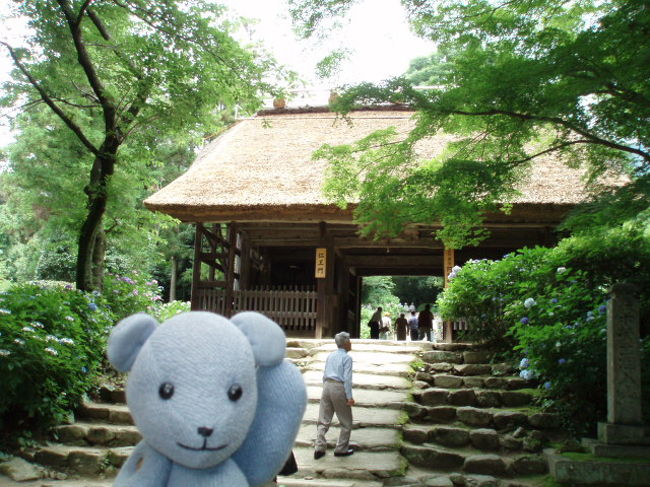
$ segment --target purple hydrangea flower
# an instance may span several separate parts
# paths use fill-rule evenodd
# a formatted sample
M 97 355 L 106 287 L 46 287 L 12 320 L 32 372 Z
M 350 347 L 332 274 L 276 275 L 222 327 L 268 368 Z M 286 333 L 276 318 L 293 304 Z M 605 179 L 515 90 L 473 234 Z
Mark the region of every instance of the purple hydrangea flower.
M 530 363 L 529 359 L 528 358 L 524 358 L 520 361 L 519 368 L 521 369 L 525 369 L 529 367 Z
M 554 304 L 556 304 L 560 301 L 556 298 L 552 298 L 551 301 Z
M 603 305 L 599 306 L 598 311 L 602 314 L 606 313 L 607 309 L 607 307 L 604 303 Z
M 565 358 L 561 358 L 558 360 L 558 364 L 561 365 L 562 365 L 566 364 L 567 360 Z
M 523 325 L 527 325 L 529 323 L 529 319 L 526 317 L 524 317 L 520 319 L 520 323 L 525 324 Z
M 92 302 L 88 304 L 89 309 L 94 312 L 98 310 L 98 307 L 96 303 Z
M 552 385 L 551 381 L 546 381 L 543 386 L 544 386 L 544 388 L 548 390 L 551 389 Z

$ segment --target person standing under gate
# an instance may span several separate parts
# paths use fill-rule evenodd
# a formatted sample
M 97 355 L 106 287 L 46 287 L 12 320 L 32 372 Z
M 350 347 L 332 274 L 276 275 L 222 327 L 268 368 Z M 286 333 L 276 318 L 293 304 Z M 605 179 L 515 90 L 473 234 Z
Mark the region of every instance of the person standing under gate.
M 416 311 L 411 311 L 411 315 L 408 321 L 409 328 L 411 341 L 417 341 L 419 337 L 418 324 L 418 318 L 416 314 Z
M 387 311 L 383 317 L 382 316 L 380 329 L 379 338 L 383 340 L 387 340 L 391 339 L 392 330 L 391 313 Z
M 408 323 L 404 313 L 401 313 L 399 317 L 395 322 L 396 328 L 396 340 L 401 341 L 405 341 L 407 333 Z
M 382 307 L 378 307 L 374 314 L 372 316 L 368 324 L 370 331 L 370 339 L 379 339 L 379 330 L 382 324 L 382 311 L 383 311 Z
M 351 349 L 350 335 L 346 332 L 340 332 L 334 338 L 338 349 L 330 354 L 326 360 L 323 378 L 323 389 L 320 402 L 317 435 L 314 454 L 314 459 L 319 459 L 325 455 L 327 447 L 325 436 L 331 424 L 332 419 L 335 412 L 340 425 L 340 432 L 337 444 L 334 451 L 334 456 L 348 456 L 354 453 L 353 449 L 349 447 L 349 443 L 352 426 L 352 407 L 355 403 L 352 394 L 352 374 L 353 362 L 352 358 L 348 353 Z
M 420 312 L 418 317 L 419 337 L 421 339 L 425 339 L 429 341 L 433 341 L 432 340 L 433 315 L 430 309 L 431 308 L 430 304 L 426 304 L 424 310 Z

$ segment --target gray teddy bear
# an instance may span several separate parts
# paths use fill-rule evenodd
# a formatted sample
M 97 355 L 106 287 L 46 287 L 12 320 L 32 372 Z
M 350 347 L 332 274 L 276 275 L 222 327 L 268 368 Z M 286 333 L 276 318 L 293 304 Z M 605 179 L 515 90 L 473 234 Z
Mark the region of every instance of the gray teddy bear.
M 159 325 L 155 319 L 143 313 L 123 319 L 112 331 L 108 345 L 108 359 L 118 371 L 130 371 L 126 390 L 127 402 L 135 423 L 143 437 L 118 474 L 114 486 L 163 487 L 256 487 L 270 481 L 288 458 L 306 406 L 306 389 L 299 370 L 285 359 L 285 335 L 278 325 L 261 314 L 250 312 L 239 313 L 230 319 L 208 312 L 189 312 L 180 314 Z

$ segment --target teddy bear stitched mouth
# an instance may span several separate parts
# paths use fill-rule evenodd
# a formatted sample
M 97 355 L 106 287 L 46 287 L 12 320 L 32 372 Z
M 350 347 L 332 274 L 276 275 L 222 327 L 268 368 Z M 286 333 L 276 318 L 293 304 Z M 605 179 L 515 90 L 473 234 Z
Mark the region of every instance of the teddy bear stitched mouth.
M 216 447 L 208 447 L 207 444 L 207 439 L 204 439 L 204 443 L 203 444 L 200 448 L 188 446 L 183 444 L 179 442 L 176 444 L 183 448 L 194 451 L 217 451 L 226 447 L 228 445 L 226 444 Z

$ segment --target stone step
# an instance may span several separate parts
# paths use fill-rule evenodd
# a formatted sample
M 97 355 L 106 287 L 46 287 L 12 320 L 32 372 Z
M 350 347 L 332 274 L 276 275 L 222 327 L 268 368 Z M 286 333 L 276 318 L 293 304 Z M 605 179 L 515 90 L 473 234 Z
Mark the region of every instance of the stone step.
M 453 424 L 428 426 L 407 424 L 403 429 L 403 437 L 405 441 L 417 445 L 421 445 L 426 443 L 439 445 L 450 448 L 461 448 L 470 447 L 483 452 L 522 453 L 522 452 L 537 453 L 541 452 L 544 435 L 537 430 L 528 430 L 519 427 L 515 432 L 498 432 L 491 428 L 469 428 L 465 425 L 455 423 Z
M 287 358 L 295 360 L 308 359 L 310 355 L 308 350 L 304 348 L 300 347 L 286 347 L 286 356 Z
M 514 365 L 506 363 L 498 363 L 494 364 L 486 363 L 463 363 L 460 361 L 455 362 L 445 361 L 438 361 L 440 362 L 425 363 L 421 371 L 429 374 L 444 373 L 456 375 L 467 376 L 485 375 L 494 377 L 515 376 L 519 374 L 518 370 Z
M 310 476 L 317 477 L 325 477 L 329 479 L 352 479 L 374 481 L 398 475 L 404 467 L 403 458 L 397 451 L 381 451 L 377 452 L 367 451 L 358 451 L 348 457 L 337 457 L 333 455 L 333 450 L 329 449 L 324 457 L 315 460 L 313 456 L 313 448 L 297 447 L 293 449 L 299 469 L 295 476 L 304 477 Z
M 402 390 L 383 390 L 355 389 L 353 392 L 356 406 L 367 407 L 382 407 L 392 409 L 402 409 L 402 403 L 408 400 L 409 392 Z M 310 402 L 319 402 L 322 394 L 322 386 L 307 386 L 308 398 Z
M 405 349 L 413 353 L 425 350 L 432 350 L 437 344 L 422 341 L 408 342 L 392 340 L 356 339 L 351 339 L 352 346 L 353 350 L 357 348 L 367 350 L 386 351 L 392 348 Z M 301 348 L 310 351 L 317 349 L 335 350 L 337 348 L 333 339 L 305 339 L 299 338 L 297 339 L 287 339 L 286 344 L 287 348 Z M 458 344 L 442 344 L 445 345 L 451 345 L 457 349 L 468 345 Z
M 470 406 L 452 406 L 448 405 L 436 406 L 423 406 L 416 403 L 407 403 L 404 407 L 413 422 L 428 424 L 435 423 L 447 424 L 455 422 L 460 422 L 470 427 L 483 428 L 493 428 L 499 431 L 510 431 L 520 426 L 543 430 L 553 430 L 559 428 L 559 417 L 552 413 L 542 413 L 534 409 L 521 409 L 515 410 L 484 408 L 478 408 Z
M 103 448 L 49 444 L 38 449 L 33 455 L 33 459 L 36 463 L 53 468 L 60 471 L 68 471 L 83 475 L 114 474 L 133 451 L 133 447 L 127 446 L 123 447 Z
M 82 446 L 107 446 L 112 447 L 133 446 L 141 440 L 141 435 L 135 426 L 129 425 L 120 425 L 100 423 L 78 422 L 70 425 L 64 425 L 54 428 L 53 435 L 58 441 L 67 445 Z
M 279 476 L 278 479 L 277 485 L 281 487 L 383 487 L 383 483 L 378 481 L 372 481 L 352 479 L 326 479 L 320 478 L 316 479 L 310 478 L 295 478 L 296 473 L 294 476 L 288 477 Z M 276 484 L 266 484 L 270 487 Z
M 407 417 L 403 411 L 391 409 L 374 408 L 358 407 L 354 406 L 352 410 L 353 416 L 353 428 L 359 428 L 377 426 L 400 429 L 402 424 Z M 303 425 L 316 425 L 318 421 L 319 408 L 319 404 L 315 403 L 309 403 L 307 407 L 302 421 Z M 335 415 L 331 425 L 339 425 Z
M 361 362 L 355 361 L 353 367 L 354 375 L 359 374 L 365 374 L 401 377 L 406 378 L 415 374 L 412 368 L 406 363 L 396 363 L 376 364 L 368 362 Z M 313 371 L 322 374 L 326 364 L 322 361 L 317 361 L 315 362 L 311 362 L 304 367 L 303 371 Z
M 378 341 L 368 340 L 352 340 L 352 352 L 384 353 L 395 354 L 417 354 L 425 348 L 431 347 L 425 342 L 421 342 L 422 344 L 411 345 L 404 342 L 377 340 Z M 329 342 L 310 349 L 310 355 L 315 355 L 322 352 L 330 353 L 336 350 L 337 348 L 333 340 Z
M 84 402 L 77 411 L 78 418 L 83 419 L 101 420 L 112 424 L 131 425 L 134 423 L 128 408 L 125 404 L 116 404 L 89 402 Z
M 461 376 L 453 373 L 453 365 L 449 363 L 450 369 L 442 373 L 436 373 L 416 372 L 416 380 L 425 382 L 432 386 L 444 388 L 460 388 L 464 387 L 471 388 L 507 390 L 513 390 L 536 387 L 537 382 L 532 380 L 528 380 L 518 377 L 497 377 L 489 375 L 465 376 Z
M 525 454 L 508 455 L 482 452 L 472 448 L 449 448 L 431 444 L 415 445 L 406 443 L 401 446 L 400 452 L 411 464 L 420 467 L 436 468 L 438 470 L 457 471 L 474 474 L 489 475 L 499 477 L 506 476 L 543 474 L 547 472 L 547 462 L 541 455 Z
M 407 365 L 418 357 L 413 353 L 398 353 L 376 352 L 361 351 L 357 350 L 353 350 L 348 353 L 353 359 L 356 368 L 357 363 L 371 364 L 379 366 L 390 364 L 403 364 Z M 314 350 L 311 354 L 311 357 L 314 362 L 324 363 L 331 351 Z
M 399 430 L 392 428 L 367 427 L 354 429 L 351 436 L 351 445 L 360 450 L 365 451 L 380 451 L 397 450 L 401 437 Z M 303 424 L 300 429 L 296 441 L 296 446 L 302 447 L 313 448 L 315 442 L 317 431 L 317 425 Z M 339 426 L 330 428 L 326 436 L 328 447 L 333 449 L 339 436 Z
M 395 376 L 384 376 L 372 374 L 357 373 L 353 373 L 353 389 L 358 388 L 363 389 L 382 390 L 387 389 L 410 390 L 411 384 L 407 378 Z M 307 386 L 313 386 L 322 385 L 323 371 L 308 370 L 303 374 L 303 378 Z
M 102 402 L 111 403 L 126 403 L 125 389 L 111 386 L 102 386 L 99 390 L 99 398 Z
M 461 388 L 455 389 L 434 387 L 426 389 L 414 391 L 413 394 L 414 399 L 421 404 L 428 406 L 449 405 L 461 406 L 490 407 L 520 407 L 530 405 L 534 398 L 532 393 L 525 391 L 477 390 L 466 388 Z M 445 383 L 451 386 L 451 381 Z

